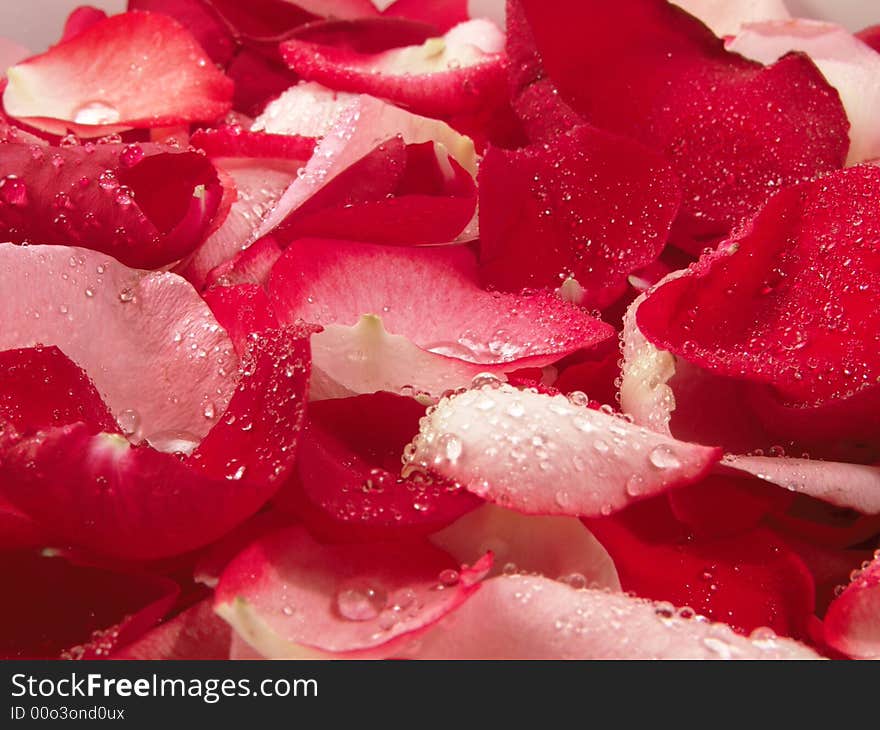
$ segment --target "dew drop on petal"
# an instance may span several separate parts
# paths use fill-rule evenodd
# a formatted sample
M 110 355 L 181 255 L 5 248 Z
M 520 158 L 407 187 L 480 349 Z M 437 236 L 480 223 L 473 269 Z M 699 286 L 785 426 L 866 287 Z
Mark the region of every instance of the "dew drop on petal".
M 353 621 L 367 621 L 377 618 L 385 607 L 387 600 L 385 592 L 380 588 L 363 581 L 355 581 L 339 587 L 336 597 L 336 606 L 339 613 L 343 618 Z

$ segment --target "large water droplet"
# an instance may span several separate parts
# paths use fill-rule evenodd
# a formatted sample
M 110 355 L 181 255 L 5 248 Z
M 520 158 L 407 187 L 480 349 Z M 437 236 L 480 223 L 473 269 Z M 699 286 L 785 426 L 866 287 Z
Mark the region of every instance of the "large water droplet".
M 158 451 L 165 453 L 190 455 L 199 444 L 199 438 L 190 432 L 171 430 L 167 430 L 158 432 L 147 437 L 146 440 L 151 447 Z
M 673 469 L 681 466 L 681 461 L 672 450 L 670 447 L 661 445 L 651 450 L 648 457 L 651 464 L 658 469 Z
M 356 581 L 342 586 L 337 593 L 336 600 L 337 610 L 343 618 L 353 621 L 366 621 L 374 619 L 379 615 L 385 607 L 387 600 L 385 592 L 379 587 L 363 581 Z
M 74 114 L 74 122 L 78 124 L 94 125 L 105 124 L 112 124 L 118 122 L 120 118 L 120 113 L 118 109 L 106 103 L 99 101 L 91 101 L 79 107 Z

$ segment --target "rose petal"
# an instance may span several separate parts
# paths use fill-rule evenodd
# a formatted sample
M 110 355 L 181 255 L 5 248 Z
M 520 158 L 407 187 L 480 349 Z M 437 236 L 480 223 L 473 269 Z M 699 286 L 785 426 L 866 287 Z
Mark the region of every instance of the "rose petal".
M 230 627 L 214 613 L 211 599 L 205 599 L 143 635 L 137 640 L 112 653 L 112 660 L 218 660 L 228 658 L 231 635 Z
M 855 573 L 850 584 L 830 606 L 824 620 L 824 633 L 826 641 L 834 648 L 853 658 L 860 659 L 880 659 L 880 574 L 880 557 L 875 556 L 874 560 Z
M 44 148 L 28 144 L 0 144 L 0 164 L 6 176 L 0 179 L 0 238 L 17 243 L 28 242 L 84 246 L 113 256 L 127 265 L 145 268 L 159 268 L 185 256 L 202 243 L 221 200 L 222 190 L 216 170 L 206 159 L 192 152 L 179 152 L 165 145 L 145 144 Z
M 172 606 L 178 594 L 178 585 L 166 578 L 144 574 L 125 574 L 92 567 L 72 564 L 63 558 L 20 553 L 0 553 L 0 574 L 9 591 L 0 616 L 6 629 L 0 648 L 0 657 L 20 659 L 58 658 L 105 658 L 114 647 L 137 638 L 159 620 Z
M 545 293 L 507 294 L 483 291 L 477 284 L 476 263 L 471 253 L 462 247 L 405 248 L 312 239 L 293 242 L 275 266 L 268 289 L 281 322 L 301 319 L 326 328 L 313 339 L 315 368 L 352 392 L 370 392 L 370 388 L 397 392 L 404 384 L 439 396 L 444 388 L 463 386 L 480 371 L 506 372 L 549 364 L 572 352 L 601 344 L 611 335 L 611 328 L 575 307 Z M 341 352 L 352 355 L 340 360 Z
M 460 605 L 479 587 L 478 582 L 489 564 L 462 570 L 444 553 L 423 542 L 323 546 L 315 542 L 303 528 L 291 528 L 259 541 L 239 555 L 223 573 L 215 595 L 215 609 L 243 639 L 266 658 L 283 658 L 314 650 L 335 655 L 388 656 L 394 647 L 420 633 Z
M 282 44 L 281 53 L 288 65 L 302 78 L 348 92 L 364 93 L 383 98 L 421 114 L 442 117 L 474 110 L 482 106 L 496 103 L 506 94 L 506 73 L 504 51 L 504 34 L 489 20 L 471 20 L 457 25 L 440 38 L 432 38 L 419 45 L 408 46 L 371 54 L 354 52 L 344 47 L 292 39 Z
M 644 597 L 689 607 L 712 620 L 721 621 L 745 633 L 766 626 L 786 636 L 806 636 L 807 621 L 815 607 L 815 585 L 809 572 L 796 553 L 787 548 L 785 542 L 769 530 L 761 528 L 733 535 L 706 537 L 696 536 L 676 521 L 664 500 L 651 500 L 611 517 L 588 520 L 587 525 L 609 552 L 618 570 L 623 589 Z
M 425 408 L 413 399 L 388 393 L 376 393 L 352 398 L 319 401 L 310 405 L 308 422 L 298 449 L 296 478 L 286 485 L 276 497 L 274 503 L 297 515 L 313 534 L 327 541 L 356 542 L 397 539 L 427 534 L 444 527 L 480 504 L 478 498 L 442 480 L 400 478 L 400 454 L 417 429 Z
M 272 268 L 282 254 L 282 250 L 273 236 L 269 235 L 258 240 L 229 260 L 209 272 L 207 279 L 207 286 L 219 285 L 224 286 L 232 286 L 238 284 L 255 284 L 264 287 L 269 278 Z
M 573 276 L 585 291 L 580 303 L 588 306 L 606 307 L 625 290 L 627 275 L 653 262 L 664 248 L 671 224 L 677 213 L 680 197 L 676 177 L 664 160 L 647 149 L 584 124 L 555 137 L 550 144 L 535 144 L 513 152 L 491 147 L 480 167 L 480 239 L 481 273 L 489 284 L 511 291 L 527 286 L 557 286 L 562 279 Z
M 731 455 L 724 460 L 725 466 L 747 473 L 797 493 L 805 494 L 833 505 L 853 509 L 863 514 L 872 515 L 880 514 L 880 467 L 807 459 Z
M 780 187 L 842 166 L 848 145 L 848 123 L 839 98 L 808 59 L 794 54 L 767 68 L 725 51 L 722 44 L 704 25 L 672 5 L 646 0 L 607 3 L 571 1 L 551 4 L 530 0 L 513 3 L 534 39 L 534 46 L 522 33 L 523 24 L 511 18 L 509 48 L 515 84 L 519 90 L 542 78 L 550 78 L 562 99 L 594 126 L 633 138 L 668 156 L 683 185 L 684 197 L 676 236 L 687 239 L 716 239 L 753 211 Z M 609 59 L 616 59 L 613 73 L 608 73 Z M 533 64 L 535 48 L 543 65 Z
M 456 481 L 488 501 L 529 514 L 556 514 L 576 516 L 608 514 L 634 501 L 701 479 L 720 457 L 719 450 L 679 441 L 634 425 L 616 416 L 574 403 L 562 395 L 551 396 L 502 384 L 489 384 L 444 398 L 421 424 L 420 433 L 405 452 L 410 468 L 435 473 Z
M 398 136 L 407 145 L 438 142 L 463 169 L 473 174 L 476 168 L 473 143 L 455 132 L 446 123 L 414 115 L 368 96 L 340 97 L 320 96 L 319 112 L 310 112 L 300 120 L 297 115 L 316 93 L 312 87 L 286 95 L 267 109 L 263 119 L 255 122 L 254 129 L 262 128 L 270 132 L 286 130 L 299 134 L 308 133 L 324 127 L 329 117 L 333 119 L 331 128 L 319 143 L 305 168 L 284 194 L 272 212 L 257 229 L 254 236 L 259 237 L 269 233 L 352 165 L 390 140 Z M 272 124 L 273 116 L 278 120 L 284 120 Z
M 880 134 L 875 127 L 874 120 L 880 111 L 880 95 L 874 82 L 880 71 L 880 55 L 842 27 L 831 23 L 799 19 L 788 21 L 747 24 L 727 45 L 727 49 L 763 63 L 771 63 L 790 51 L 799 51 L 807 54 L 815 63 L 826 79 L 839 93 L 850 123 L 850 143 L 847 164 L 852 164 L 880 157 Z
M 131 128 L 172 126 L 183 122 L 210 121 L 223 116 L 231 107 L 232 83 L 203 56 L 204 52 L 195 39 L 175 21 L 162 14 L 129 12 L 107 18 L 48 51 L 21 63 L 9 70 L 9 82 L 2 101 L 9 115 L 46 132 L 62 135 L 72 130 L 82 137 L 101 136 Z
M 468 16 L 468 0 L 435 0 L 429 3 L 418 0 L 392 0 L 382 12 L 386 16 L 407 18 L 430 24 L 443 32 L 449 29 L 473 16 Z
M 245 356 L 253 335 L 277 327 L 277 318 L 265 293 L 260 287 L 253 285 L 236 285 L 238 286 L 216 287 L 205 292 L 204 299 L 222 327 L 226 330 L 235 345 L 236 351 L 241 358 Z
M 2 245 L 0 249 L 0 269 L 3 273 L 3 297 L 0 301 L 0 320 L 5 324 L 0 334 L 0 350 L 40 345 L 56 345 L 91 377 L 114 416 L 146 436 L 170 430 L 189 432 L 196 441 L 207 433 L 213 421 L 203 415 L 209 404 L 219 417 L 231 398 L 237 363 L 232 344 L 203 301 L 187 282 L 175 275 L 132 270 L 99 253 L 74 247 Z
M 765 631 L 748 638 L 740 636 L 724 625 L 681 618 L 669 604 L 656 604 L 621 594 L 595 590 L 578 590 L 563 583 L 536 576 L 499 576 L 487 580 L 473 597 L 403 654 L 404 658 L 441 659 L 517 659 L 521 660 L 576 659 L 817 659 L 815 652 L 800 644 Z
M 620 590 L 620 583 L 614 563 L 604 548 L 578 519 L 566 517 L 545 517 L 527 516 L 493 505 L 485 505 L 463 516 L 431 538 L 431 542 L 447 552 L 460 562 L 472 563 L 488 552 L 492 552 L 494 563 L 489 576 L 512 572 L 539 574 L 566 582 L 573 586 Z
M 308 378 L 308 345 L 299 330 L 268 331 L 253 339 L 249 355 L 244 359 L 238 388 L 221 419 L 198 445 L 191 435 L 175 432 L 153 435 L 151 443 L 169 454 L 145 445 L 133 446 L 118 433 L 101 432 L 95 425 L 81 422 L 43 429 L 5 442 L 0 466 L 3 495 L 15 506 L 61 537 L 108 555 L 143 560 L 178 554 L 214 541 L 258 510 L 275 492 L 290 473 L 298 434 L 303 421 L 304 393 Z M 176 453 L 196 447 L 188 458 Z
M 74 9 L 67 18 L 60 42 L 62 43 L 67 41 L 78 35 L 92 26 L 106 19 L 107 15 L 103 10 L 88 6 L 81 6 Z
M 804 407 L 868 396 L 880 373 L 880 362 L 873 357 L 877 328 L 871 296 L 877 288 L 878 260 L 873 248 L 878 223 L 874 201 L 880 189 L 880 170 L 872 166 L 860 166 L 828 175 L 819 181 L 791 187 L 778 194 L 759 214 L 715 252 L 705 255 L 687 274 L 658 286 L 638 308 L 636 317 L 639 330 L 654 344 L 716 374 L 772 384 L 784 402 Z

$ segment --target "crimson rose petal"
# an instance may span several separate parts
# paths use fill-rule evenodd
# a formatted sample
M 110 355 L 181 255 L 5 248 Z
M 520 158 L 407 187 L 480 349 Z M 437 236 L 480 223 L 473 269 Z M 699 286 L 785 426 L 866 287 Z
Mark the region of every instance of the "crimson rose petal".
M 511 24 L 510 50 L 515 87 L 522 89 L 547 76 L 565 101 L 594 126 L 628 136 L 668 156 L 683 185 L 684 195 L 678 233 L 683 239 L 718 238 L 759 206 L 778 188 L 842 166 L 848 147 L 848 122 L 838 96 L 806 57 L 792 53 L 768 68 L 726 51 L 722 43 L 701 22 L 661 0 L 629 0 L 614 2 L 571 0 L 550 4 L 536 0 L 522 0 L 511 5 L 528 24 Z M 533 47 L 540 55 L 542 66 L 516 61 L 533 58 Z M 524 26 L 531 35 L 535 46 L 521 32 Z
M 30 144 L 0 144 L 0 165 L 5 175 L 0 181 L 0 237 L 7 241 L 84 246 L 110 255 L 129 266 L 155 269 L 182 258 L 202 243 L 220 203 L 223 191 L 215 168 L 205 157 L 158 144 L 110 144 L 87 147 L 44 148 Z

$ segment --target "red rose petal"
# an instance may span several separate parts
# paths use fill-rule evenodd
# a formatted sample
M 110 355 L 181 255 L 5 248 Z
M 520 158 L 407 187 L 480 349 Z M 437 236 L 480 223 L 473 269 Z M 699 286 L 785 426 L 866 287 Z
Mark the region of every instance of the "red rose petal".
M 802 406 L 813 406 L 870 395 L 880 372 L 880 361 L 873 357 L 878 327 L 872 296 L 878 288 L 880 260 L 872 247 L 880 232 L 875 200 L 880 190 L 880 170 L 871 166 L 859 166 L 781 191 L 753 220 L 716 251 L 705 256 L 685 275 L 660 285 L 637 309 L 638 327 L 652 343 L 714 373 L 773 385 L 784 401 Z M 875 420 L 866 407 L 868 422 Z
M 263 116 L 255 122 L 253 129 L 287 133 L 323 135 L 312 157 L 256 231 L 255 237 L 263 236 L 282 224 L 297 225 L 291 214 L 302 215 L 310 211 L 305 206 L 321 192 L 335 202 L 339 199 L 339 188 L 331 188 L 346 172 L 372 155 L 381 162 L 394 144 L 416 145 L 433 142 L 438 152 L 437 164 L 452 198 L 463 197 L 464 210 L 473 209 L 473 191 L 465 186 L 459 171 L 447 158 L 447 154 L 463 169 L 473 176 L 476 166 L 473 143 L 440 121 L 414 115 L 368 96 L 335 95 L 307 84 L 294 88 L 268 107 Z M 454 199 L 452 210 L 460 212 L 452 219 L 462 228 L 449 235 L 449 222 L 426 220 L 436 214 L 436 192 L 423 198 L 418 195 L 407 195 L 405 188 L 387 211 L 377 204 L 375 211 L 368 211 L 371 231 L 380 230 L 376 217 L 382 214 L 404 216 L 404 230 L 407 236 L 422 236 L 430 243 L 453 239 L 468 222 L 461 211 L 462 201 Z M 389 159 L 382 179 L 396 179 L 400 172 Z M 375 181 L 353 173 L 350 182 L 365 181 L 372 186 Z M 418 230 L 416 224 L 423 225 L 430 222 L 429 234 Z M 345 202 L 370 202 L 362 196 Z M 342 189 L 349 194 L 350 181 Z M 352 215 L 352 224 L 357 223 L 357 217 Z
M 372 54 L 354 52 L 347 48 L 292 38 L 281 45 L 281 53 L 291 69 L 304 79 L 321 83 L 332 88 L 384 98 L 421 114 L 443 117 L 475 110 L 486 105 L 498 103 L 506 94 L 506 75 L 503 33 L 487 20 L 471 20 L 456 26 L 442 37 L 427 40 L 423 44 L 403 47 Z
M 463 570 L 442 551 L 420 542 L 322 546 L 314 541 L 303 528 L 293 528 L 262 539 L 240 554 L 224 571 L 215 595 L 215 609 L 245 641 L 267 658 L 289 657 L 316 650 L 326 655 L 389 656 L 395 646 L 419 634 L 463 603 L 479 587 L 478 582 L 491 562 Z
M 520 660 L 599 659 L 739 659 L 749 660 L 818 659 L 818 655 L 807 647 L 764 631 L 749 638 L 742 637 L 725 625 L 685 619 L 669 604 L 655 604 L 623 594 L 596 590 L 579 590 L 563 583 L 536 576 L 499 576 L 486 581 L 472 598 L 402 654 L 404 658 L 439 659 L 516 659 Z
M 556 514 L 576 516 L 608 514 L 633 502 L 701 479 L 721 456 L 718 449 L 682 442 L 634 425 L 620 417 L 588 408 L 561 395 L 551 396 L 528 390 L 520 391 L 508 385 L 490 384 L 444 398 L 420 425 L 420 433 L 406 451 L 408 469 L 434 473 L 456 481 L 488 501 L 529 514 Z
M 553 138 L 552 142 L 536 144 L 513 152 L 491 147 L 480 167 L 480 240 L 481 272 L 487 283 L 508 290 L 531 286 L 558 286 L 565 277 L 574 277 L 585 291 L 581 304 L 603 308 L 617 298 L 626 287 L 628 274 L 653 262 L 665 246 L 671 224 L 677 213 L 680 197 L 676 176 L 661 157 L 638 145 L 584 124 Z
M 618 3 L 567 1 L 553 5 L 534 0 L 515 2 L 534 40 L 534 47 L 517 32 L 523 25 L 512 23 L 509 49 L 517 87 L 524 88 L 537 79 L 534 64 L 527 63 L 520 72 L 519 59 L 530 59 L 537 48 L 547 78 L 552 81 L 562 98 L 594 126 L 631 137 L 668 156 L 683 185 L 684 195 L 678 235 L 708 239 L 719 237 L 763 203 L 778 188 L 842 166 L 846 154 L 848 121 L 837 95 L 808 59 L 794 54 L 767 68 L 725 51 L 722 43 L 705 26 L 676 7 L 652 0 L 628 0 Z M 613 73 L 609 72 L 609 59 L 615 59 Z
M 762 63 L 772 63 L 788 52 L 799 51 L 807 54 L 815 63 L 826 79 L 839 93 L 851 126 L 849 134 L 850 142 L 847 164 L 852 164 L 880 157 L 880 138 L 874 120 L 880 111 L 880 95 L 874 82 L 880 71 L 880 55 L 841 26 L 824 22 L 799 19 L 778 22 L 749 23 L 725 46 L 730 50 Z
M 137 640 L 112 653 L 111 658 L 121 660 L 220 660 L 229 658 L 229 649 L 231 638 L 230 626 L 214 613 L 212 599 L 205 599 L 145 634 Z
M 215 168 L 201 156 L 154 144 L 117 145 L 111 144 L 88 147 L 43 148 L 28 144 L 0 144 L 0 164 L 5 174 L 0 183 L 0 237 L 11 242 L 32 242 L 83 246 L 109 254 L 127 265 L 146 268 L 158 268 L 183 257 L 200 244 L 207 233 L 222 196 L 222 189 Z
M 293 242 L 274 268 L 268 289 L 280 321 L 302 320 L 323 326 L 325 331 L 313 338 L 315 370 L 345 389 L 340 394 L 381 390 L 397 392 L 406 385 L 438 395 L 446 389 L 465 385 L 481 371 L 506 372 L 549 364 L 568 354 L 604 343 L 612 328 L 575 307 L 545 293 L 505 294 L 479 289 L 474 256 L 462 247 L 405 248 L 313 239 Z M 361 351 L 360 359 L 341 358 L 341 353 Z
M 469 19 L 468 8 L 468 0 L 434 0 L 428 4 L 420 0 L 395 0 L 382 11 L 384 16 L 407 18 L 432 25 L 441 31 L 445 31 L 460 23 L 464 22 Z
M 853 658 L 860 659 L 880 659 L 880 558 L 875 557 L 873 561 L 855 574 L 851 583 L 831 605 L 824 619 L 824 633 L 826 641 L 834 648 Z
M 235 257 L 213 269 L 207 276 L 207 286 L 215 285 L 230 286 L 238 284 L 255 284 L 263 287 L 268 280 L 273 267 L 282 254 L 282 250 L 273 236 L 269 235 L 257 240 L 245 250 L 238 253 Z
M 151 575 L 124 574 L 97 568 L 70 564 L 64 558 L 12 552 L 0 554 L 0 577 L 13 591 L 0 610 L 0 618 L 6 628 L 0 647 L 0 656 L 7 659 L 72 658 L 105 658 L 114 647 L 135 639 L 160 620 L 173 604 L 178 594 L 178 587 L 169 579 Z
M 0 497 L 0 550 L 5 551 L 34 548 L 44 546 L 50 542 L 50 537 L 34 520 Z
M 82 249 L 58 246 L 22 246 L 0 245 L 0 271 L 4 271 L 3 296 L 0 300 L 0 350 L 54 344 L 91 377 L 114 416 L 127 423 L 129 432 L 150 436 L 171 430 L 188 432 L 195 442 L 209 431 L 213 420 L 204 415 L 209 406 L 219 418 L 231 397 L 238 365 L 232 344 L 204 302 L 187 282 L 172 274 L 147 272 L 126 268 L 105 255 Z
M 769 530 L 759 529 L 726 537 L 703 538 L 695 536 L 675 521 L 664 502 L 653 501 L 609 518 L 588 521 L 587 525 L 608 550 L 615 562 L 623 588 L 641 596 L 687 606 L 715 621 L 721 621 L 747 633 L 765 625 L 781 635 L 806 636 L 807 618 L 813 614 L 815 588 L 811 575 L 799 557 Z
M 880 24 L 867 27 L 856 33 L 856 37 L 858 38 L 878 53 L 880 53 Z
M 250 245 L 254 231 L 272 210 L 311 155 L 315 144 L 314 140 L 303 137 L 240 131 L 235 128 L 195 132 L 191 145 L 205 151 L 217 167 L 231 179 L 235 187 L 236 197 L 224 222 L 178 270 L 199 289 L 205 285 L 210 271 L 228 261 Z
M 528 516 L 493 505 L 485 505 L 463 516 L 448 527 L 431 537 L 431 542 L 446 551 L 461 562 L 472 563 L 487 553 L 492 551 L 494 563 L 489 575 L 519 573 L 538 574 L 566 582 L 574 586 L 620 590 L 620 583 L 612 558 L 579 519 L 567 517 L 553 516 L 540 517 Z
M 233 342 L 240 357 L 244 357 L 253 335 L 277 327 L 277 318 L 263 289 L 254 285 L 239 285 L 235 286 L 210 288 L 204 295 L 204 299 L 222 327 L 226 330 Z
M 11 503 L 60 536 L 103 553 L 130 559 L 149 559 L 178 554 L 215 540 L 254 513 L 272 496 L 291 470 L 297 437 L 303 420 L 304 394 L 308 378 L 308 345 L 298 330 L 267 331 L 256 337 L 244 362 L 238 388 L 223 416 L 187 459 L 146 446 L 132 446 L 118 433 L 100 433 L 94 424 L 77 423 L 38 431 L 4 444 L 2 492 Z M 170 452 L 195 447 L 190 434 L 167 433 L 153 437 L 152 443 Z
M 46 132 L 62 135 L 72 130 L 82 137 L 101 136 L 131 128 L 171 126 L 185 122 L 212 121 L 224 115 L 231 107 L 232 83 L 203 56 L 204 51 L 190 34 L 175 21 L 162 14 L 131 12 L 110 17 L 46 52 L 21 63 L 9 70 L 9 82 L 2 101 L 9 115 Z
M 298 449 L 296 478 L 276 496 L 275 503 L 298 515 L 311 533 L 330 541 L 355 542 L 396 539 L 430 533 L 444 527 L 480 504 L 480 499 L 442 480 L 400 478 L 401 452 L 418 428 L 418 423 L 426 408 L 412 399 L 388 393 L 377 393 L 353 398 L 320 401 L 310 405 L 308 422 Z

